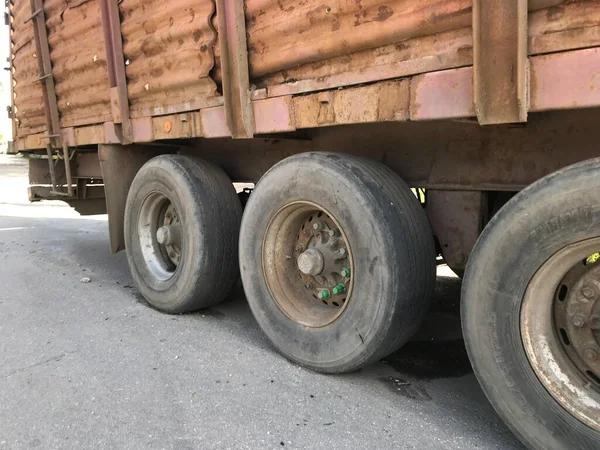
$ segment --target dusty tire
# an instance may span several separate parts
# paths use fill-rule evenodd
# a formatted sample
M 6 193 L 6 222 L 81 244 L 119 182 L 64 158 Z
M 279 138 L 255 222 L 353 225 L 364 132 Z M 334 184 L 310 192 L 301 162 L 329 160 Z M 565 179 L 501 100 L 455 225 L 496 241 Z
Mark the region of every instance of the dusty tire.
M 143 166 L 135 178 L 128 196 L 125 215 L 125 238 L 128 263 L 134 280 L 140 292 L 153 307 L 168 313 L 182 313 L 215 305 L 224 299 L 238 278 L 238 243 L 241 206 L 231 181 L 219 167 L 200 159 L 177 155 L 165 155 L 153 159 Z M 162 240 L 164 245 L 157 241 L 158 229 L 166 225 L 177 228 L 177 239 L 166 240 L 163 233 Z
M 537 182 L 517 195 L 493 217 L 480 238 L 469 260 L 462 291 L 462 310 L 463 332 L 474 371 L 491 403 L 516 435 L 532 450 L 600 449 L 600 386 L 595 386 L 589 372 L 579 371 L 577 364 L 564 358 L 575 345 L 574 334 L 570 340 L 565 329 L 549 330 L 557 325 L 562 302 L 577 301 L 580 290 L 567 293 L 562 286 L 572 270 L 581 271 L 583 276 L 600 267 L 587 267 L 586 258 L 572 252 L 600 236 L 600 160 L 594 160 L 566 168 Z M 582 392 L 588 407 L 578 408 L 577 398 Z M 564 269 L 559 270 L 562 254 L 573 260 L 563 260 Z M 558 375 L 561 381 L 557 383 L 548 382 Z M 582 256 L 592 250 L 582 247 Z M 575 398 L 569 391 L 575 389 Z M 545 348 L 538 352 L 540 344 Z
M 289 158 L 276 165 L 260 180 L 250 198 L 243 217 L 240 239 L 240 265 L 243 284 L 252 311 L 260 326 L 277 349 L 291 360 L 311 369 L 327 373 L 348 372 L 381 358 L 402 346 L 418 329 L 430 306 L 431 295 L 435 282 L 435 252 L 433 236 L 422 208 L 406 184 L 387 167 L 376 162 L 340 154 L 320 153 L 306 153 Z M 340 236 L 335 245 L 347 245 L 348 264 L 352 266 L 352 276 L 345 278 L 349 291 L 348 299 L 338 300 L 339 312 L 335 313 L 335 296 L 329 299 L 334 305 L 333 314 L 310 295 L 314 285 L 297 272 L 296 255 L 303 247 L 282 247 L 282 254 L 271 245 L 271 236 L 277 236 L 278 224 L 293 221 L 295 215 L 314 207 L 319 220 L 325 220 L 328 236 Z M 290 264 L 289 286 L 273 280 L 273 273 Z M 299 240 L 306 229 L 297 229 Z M 332 228 L 333 221 L 339 226 L 336 232 Z M 291 230 L 292 239 L 296 238 L 296 230 Z M 306 287 L 308 294 L 301 292 Z

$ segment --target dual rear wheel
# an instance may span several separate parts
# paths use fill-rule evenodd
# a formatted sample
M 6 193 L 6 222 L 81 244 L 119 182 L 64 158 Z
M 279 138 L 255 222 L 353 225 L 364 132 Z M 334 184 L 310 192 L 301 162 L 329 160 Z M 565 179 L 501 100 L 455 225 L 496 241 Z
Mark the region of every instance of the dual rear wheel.
M 402 346 L 418 329 L 428 310 L 435 281 L 435 251 L 433 239 L 423 208 L 406 184 L 386 166 L 369 160 L 339 154 L 307 153 L 284 160 L 269 171 L 257 185 L 247 204 L 240 234 L 241 206 L 231 182 L 220 168 L 201 160 L 185 156 L 162 156 L 147 163 L 138 174 L 130 190 L 126 211 L 125 231 L 128 258 L 133 277 L 145 298 L 155 308 L 171 313 L 179 313 L 215 305 L 224 299 L 239 276 L 238 266 L 250 306 L 257 321 L 276 348 L 292 361 L 323 372 L 348 372 L 383 357 Z

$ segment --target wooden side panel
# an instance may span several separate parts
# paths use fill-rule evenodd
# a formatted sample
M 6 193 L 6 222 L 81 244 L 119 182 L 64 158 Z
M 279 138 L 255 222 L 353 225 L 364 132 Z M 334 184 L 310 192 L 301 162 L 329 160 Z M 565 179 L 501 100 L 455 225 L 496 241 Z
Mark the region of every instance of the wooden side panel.
M 215 6 L 213 0 L 123 0 L 120 4 L 122 19 L 123 51 L 127 60 L 128 91 L 132 118 L 168 114 L 194 110 L 223 103 L 216 89 L 216 85 L 209 75 L 214 63 L 214 52 L 213 47 L 217 35 L 211 24 L 211 18 L 214 14 Z
M 59 109 L 62 128 L 103 122 L 110 119 L 110 95 L 107 74 L 107 65 L 102 26 L 99 0 L 46 0 L 44 4 L 47 20 L 48 35 Z

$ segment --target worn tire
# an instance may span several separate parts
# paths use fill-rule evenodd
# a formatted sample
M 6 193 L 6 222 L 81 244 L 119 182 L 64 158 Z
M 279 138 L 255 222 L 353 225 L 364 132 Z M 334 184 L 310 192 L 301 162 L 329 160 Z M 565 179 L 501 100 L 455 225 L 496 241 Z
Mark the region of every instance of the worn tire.
M 125 214 L 125 240 L 128 261 L 132 276 L 140 292 L 153 307 L 168 313 L 183 313 L 212 306 L 222 301 L 227 295 L 239 277 L 238 258 L 238 242 L 241 217 L 241 206 L 231 181 L 219 167 L 198 158 L 178 155 L 164 155 L 153 159 L 143 166 L 135 178 L 129 192 Z M 143 202 L 152 192 L 166 196 L 180 214 L 183 239 L 181 260 L 171 278 L 165 280 L 159 279 L 154 275 L 142 253 L 138 223 Z
M 429 308 L 435 280 L 435 249 L 433 236 L 423 209 L 409 188 L 395 173 L 381 163 L 342 154 L 324 153 L 307 153 L 291 157 L 274 166 L 259 182 L 250 198 L 243 217 L 240 239 L 240 265 L 243 284 L 252 311 L 258 323 L 275 347 L 289 359 L 308 368 L 325 373 L 340 373 L 352 371 L 381 358 L 401 347 L 418 329 Z M 263 240 L 271 219 L 283 206 L 298 201 L 310 201 L 331 212 L 345 231 L 350 246 L 359 250 L 354 252 L 354 292 L 343 313 L 330 324 L 317 328 L 304 326 L 283 313 L 274 299 L 266 283 L 262 260 Z
M 596 159 L 566 168 L 542 179 L 515 196 L 493 217 L 480 238 L 469 260 L 462 289 L 462 314 L 463 330 L 468 352 L 476 375 L 492 405 L 512 430 L 529 448 L 542 450 L 587 449 L 600 449 L 600 433 L 578 420 L 559 404 L 538 379 L 526 354 L 522 339 L 520 318 L 524 296 L 529 283 L 541 266 L 560 250 L 573 243 L 600 235 L 600 160 Z

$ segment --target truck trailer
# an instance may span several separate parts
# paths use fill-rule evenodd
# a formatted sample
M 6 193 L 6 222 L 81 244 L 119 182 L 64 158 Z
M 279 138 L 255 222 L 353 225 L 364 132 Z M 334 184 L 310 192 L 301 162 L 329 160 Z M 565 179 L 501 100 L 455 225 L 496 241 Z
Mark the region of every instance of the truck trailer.
M 600 145 L 600 0 L 8 0 L 14 150 L 29 158 L 30 200 L 62 199 L 83 214 L 108 213 L 111 251 L 126 251 L 132 277 L 149 305 L 171 315 L 207 308 L 224 300 L 240 276 L 254 317 L 275 348 L 293 362 L 319 372 L 335 374 L 356 370 L 399 349 L 414 335 L 429 312 L 439 257 L 463 279 L 461 313 L 464 337 L 472 367 L 488 399 L 513 432 L 531 449 L 600 449 Z M 233 183 L 248 183 L 255 187 L 241 202 Z

